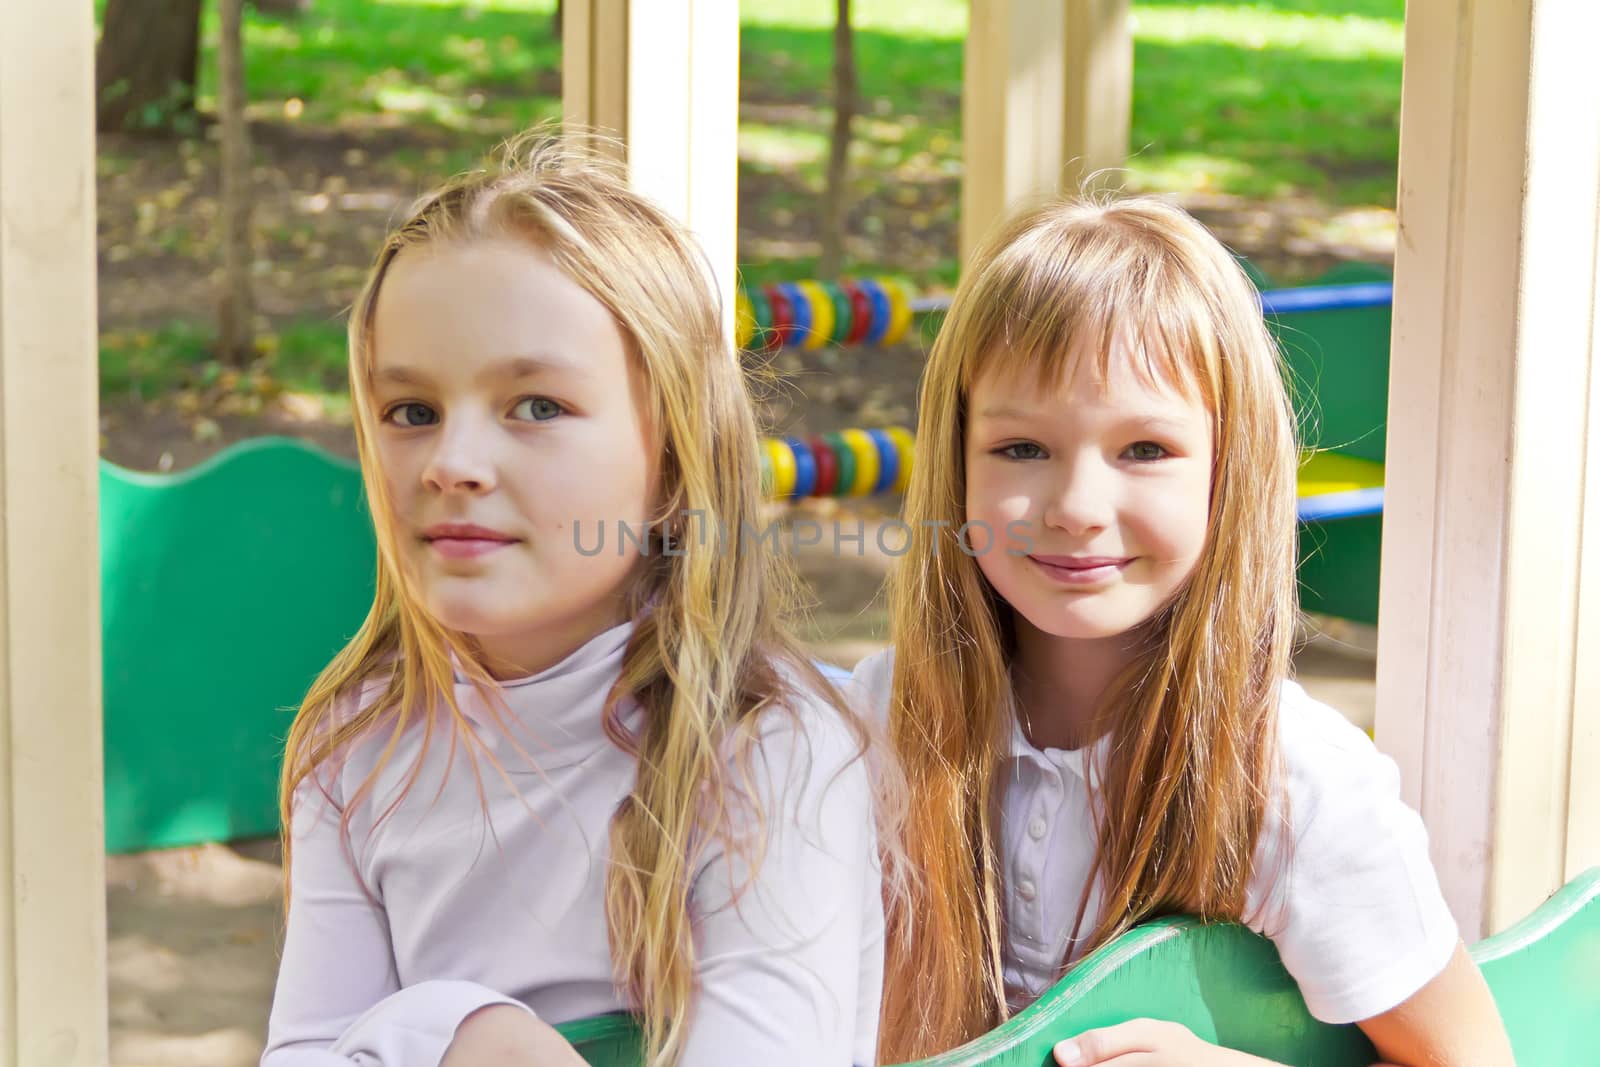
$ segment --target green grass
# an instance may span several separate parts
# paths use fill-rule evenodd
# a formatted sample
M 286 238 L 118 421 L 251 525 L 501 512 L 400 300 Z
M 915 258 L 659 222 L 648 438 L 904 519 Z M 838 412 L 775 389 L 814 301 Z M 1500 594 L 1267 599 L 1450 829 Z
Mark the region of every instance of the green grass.
M 234 372 L 214 359 L 214 325 L 178 319 L 155 330 L 102 330 L 99 350 L 100 394 L 106 400 L 132 399 L 146 401 L 188 393 L 253 393 L 264 397 L 284 392 L 311 394 L 332 399 L 346 394 L 346 334 L 341 323 L 311 320 L 290 321 L 257 338 L 257 356 L 248 366 Z
M 1405 0 L 1135 0 L 1135 80 L 1128 187 L 1262 199 L 1302 195 L 1341 205 L 1393 206 Z M 310 13 L 291 20 L 246 13 L 247 66 L 252 112 L 259 120 L 355 131 L 402 127 L 419 135 L 390 154 L 422 182 L 472 164 L 496 139 L 559 113 L 560 42 L 549 31 L 555 0 L 314 0 Z M 846 264 L 852 272 L 879 273 L 886 265 L 922 284 L 953 281 L 961 149 L 960 92 L 967 0 L 856 0 L 853 8 L 862 105 L 853 151 L 852 230 L 863 238 Z M 744 273 L 751 280 L 804 276 L 815 269 L 813 218 L 822 184 L 831 124 L 832 0 L 744 0 L 742 5 L 740 174 L 748 193 L 741 205 Z M 116 340 L 104 352 L 106 389 L 120 393 L 159 390 L 161 381 L 190 382 L 205 361 L 206 333 L 181 324 L 159 332 L 147 346 Z M 280 327 L 276 375 L 338 381 L 326 373 L 343 351 L 319 324 L 293 343 L 294 327 Z M 217 23 L 209 4 L 203 30 L 200 106 L 213 107 Z M 121 163 L 108 153 L 101 172 L 114 175 Z M 914 254 L 901 247 L 917 233 L 924 243 Z
M 1205 191 L 1260 198 L 1300 194 L 1344 204 L 1393 205 L 1403 32 L 1403 0 L 1269 0 L 1199 3 L 1171 0 L 1135 0 L 1135 85 L 1129 177 L 1133 187 L 1169 191 Z M 914 3 L 859 3 L 856 24 L 862 94 L 869 114 L 858 153 L 860 165 L 912 179 L 945 172 L 959 157 L 959 94 L 966 12 L 965 0 L 930 0 Z M 794 166 L 810 187 L 820 188 L 824 153 L 814 148 L 832 120 L 827 103 L 831 79 L 831 5 L 810 0 L 757 0 L 744 5 L 742 91 L 746 101 L 805 100 L 813 104 L 790 123 L 809 143 L 799 152 L 768 131 L 758 139 L 744 138 L 748 167 Z
M 315 0 L 309 12 L 291 20 L 247 12 L 245 32 L 249 89 L 254 113 L 318 125 L 416 124 L 491 136 L 559 115 L 559 41 L 549 32 L 554 0 Z M 203 109 L 214 105 L 216 64 L 212 60 L 219 31 L 215 11 L 209 4 L 202 30 L 204 52 L 198 96 Z
M 1135 0 L 1135 93 L 1129 177 L 1138 188 L 1228 193 L 1255 198 L 1304 193 L 1339 203 L 1393 205 L 1404 0 Z M 255 114 L 319 125 L 414 125 L 468 134 L 485 141 L 559 114 L 559 42 L 549 32 L 553 0 L 316 0 L 309 14 L 289 21 L 249 13 L 246 26 L 250 88 Z M 959 99 L 967 0 L 857 0 L 854 17 L 864 105 L 856 163 L 881 181 L 927 181 L 949 176 L 960 168 Z M 820 190 L 831 114 L 832 11 L 830 0 L 747 0 L 742 6 L 741 89 L 747 112 L 741 155 L 752 173 L 788 171 L 808 189 Z M 214 100 L 216 19 L 208 7 L 200 96 L 203 108 Z M 761 112 L 780 107 L 778 119 Z

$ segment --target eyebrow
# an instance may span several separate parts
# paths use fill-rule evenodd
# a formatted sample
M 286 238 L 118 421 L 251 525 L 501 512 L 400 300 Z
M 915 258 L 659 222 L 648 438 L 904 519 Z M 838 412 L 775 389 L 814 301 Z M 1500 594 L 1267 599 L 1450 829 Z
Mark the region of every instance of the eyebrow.
M 537 354 L 512 357 L 490 364 L 479 376 L 481 380 L 515 380 L 552 373 L 570 373 L 580 370 L 578 363 L 552 355 Z M 418 369 L 404 365 L 381 368 L 374 373 L 373 380 L 378 383 L 420 386 L 430 384 L 432 380 L 430 376 Z
M 1018 408 L 1005 406 L 990 406 L 975 413 L 975 417 L 985 419 L 1014 419 L 1021 420 L 1046 416 L 1047 412 L 1035 410 L 1026 410 Z
M 1127 421 L 1129 425 L 1140 427 L 1146 430 L 1171 433 L 1181 433 L 1191 428 L 1189 423 L 1179 418 L 1161 415 L 1131 417 Z
M 1165 415 L 1134 415 L 1120 421 L 1125 425 L 1152 432 L 1181 433 L 1190 427 L 1184 419 Z M 1016 420 L 1024 421 L 1051 417 L 1052 413 L 1045 409 L 1027 409 L 1002 405 L 983 408 L 974 415 L 979 419 Z

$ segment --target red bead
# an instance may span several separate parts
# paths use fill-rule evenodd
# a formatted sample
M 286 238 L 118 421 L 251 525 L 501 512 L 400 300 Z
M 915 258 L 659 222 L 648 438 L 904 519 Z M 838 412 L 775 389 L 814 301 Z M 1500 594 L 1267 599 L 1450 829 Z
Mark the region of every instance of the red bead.
M 821 436 L 810 437 L 808 441 L 816 460 L 817 476 L 812 495 L 822 497 L 833 495 L 839 472 L 839 461 L 830 444 Z
M 772 338 L 767 347 L 769 351 L 790 345 L 794 331 L 794 309 L 790 297 L 776 284 L 769 284 L 762 287 L 762 291 L 767 297 L 771 305 L 772 313 Z
M 871 329 L 873 317 L 873 306 L 870 297 L 851 281 L 839 283 L 850 301 L 852 310 L 851 328 L 849 333 L 842 341 L 846 344 L 860 344 Z

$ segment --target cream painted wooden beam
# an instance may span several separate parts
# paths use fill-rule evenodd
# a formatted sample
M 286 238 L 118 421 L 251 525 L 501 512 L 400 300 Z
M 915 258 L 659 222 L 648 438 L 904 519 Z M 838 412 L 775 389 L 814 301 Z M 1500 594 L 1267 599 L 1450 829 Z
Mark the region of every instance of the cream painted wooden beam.
M 93 76 L 94 23 L 91 5 L 39 0 L 0 2 L 0 1065 L 7 1067 L 99 1067 L 108 1061 L 100 691 L 101 680 L 97 509 L 96 253 Z
M 1132 95 L 1132 48 L 1129 0 L 971 0 L 964 58 L 962 122 L 964 170 L 962 190 L 960 239 L 963 261 L 994 225 L 1035 199 L 1115 182 L 1115 174 L 1101 174 L 1126 163 Z
M 700 240 L 723 300 L 725 329 L 731 334 L 736 255 L 739 24 L 737 0 L 565 0 L 563 48 L 563 100 L 565 121 L 619 137 L 633 184 L 687 224 Z
M 1578 869 L 1600 862 L 1600 791 L 1593 780 L 1600 706 L 1600 428 L 1593 380 L 1597 255 L 1600 251 L 1600 90 L 1589 45 L 1600 32 L 1600 8 L 1586 0 L 1410 0 L 1407 13 L 1378 673 L 1377 739 L 1400 764 L 1407 797 L 1423 811 L 1446 894 L 1469 942 L 1522 916 Z

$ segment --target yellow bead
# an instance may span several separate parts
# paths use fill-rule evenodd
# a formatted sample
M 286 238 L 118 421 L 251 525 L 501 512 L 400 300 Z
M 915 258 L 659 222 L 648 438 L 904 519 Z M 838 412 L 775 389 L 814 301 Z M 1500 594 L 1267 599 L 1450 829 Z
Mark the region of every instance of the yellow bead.
M 805 339 L 802 348 L 807 349 L 817 349 L 829 344 L 832 339 L 836 316 L 832 299 L 817 281 L 801 281 L 796 284 L 805 295 L 811 310 L 810 335 Z
M 762 447 L 772 474 L 770 495 L 776 498 L 784 498 L 792 496 L 796 481 L 797 473 L 796 461 L 792 452 L 784 441 L 774 438 L 763 438 Z
M 743 291 L 736 293 L 735 310 L 735 339 L 737 347 L 742 350 L 748 347 L 754 335 L 756 323 L 753 306 Z
M 890 322 L 882 342 L 885 346 L 897 344 L 904 338 L 910 326 L 913 315 L 908 294 L 898 282 L 888 279 L 878 279 L 890 302 Z
M 841 436 L 855 457 L 855 478 L 849 496 L 863 496 L 870 495 L 877 482 L 880 468 L 880 459 L 876 445 L 868 434 L 859 429 L 847 429 L 842 432 Z
M 894 492 L 903 494 L 908 486 L 912 469 L 915 446 L 913 435 L 904 427 L 894 426 L 885 431 L 896 444 L 899 461 L 896 482 L 892 488 Z

